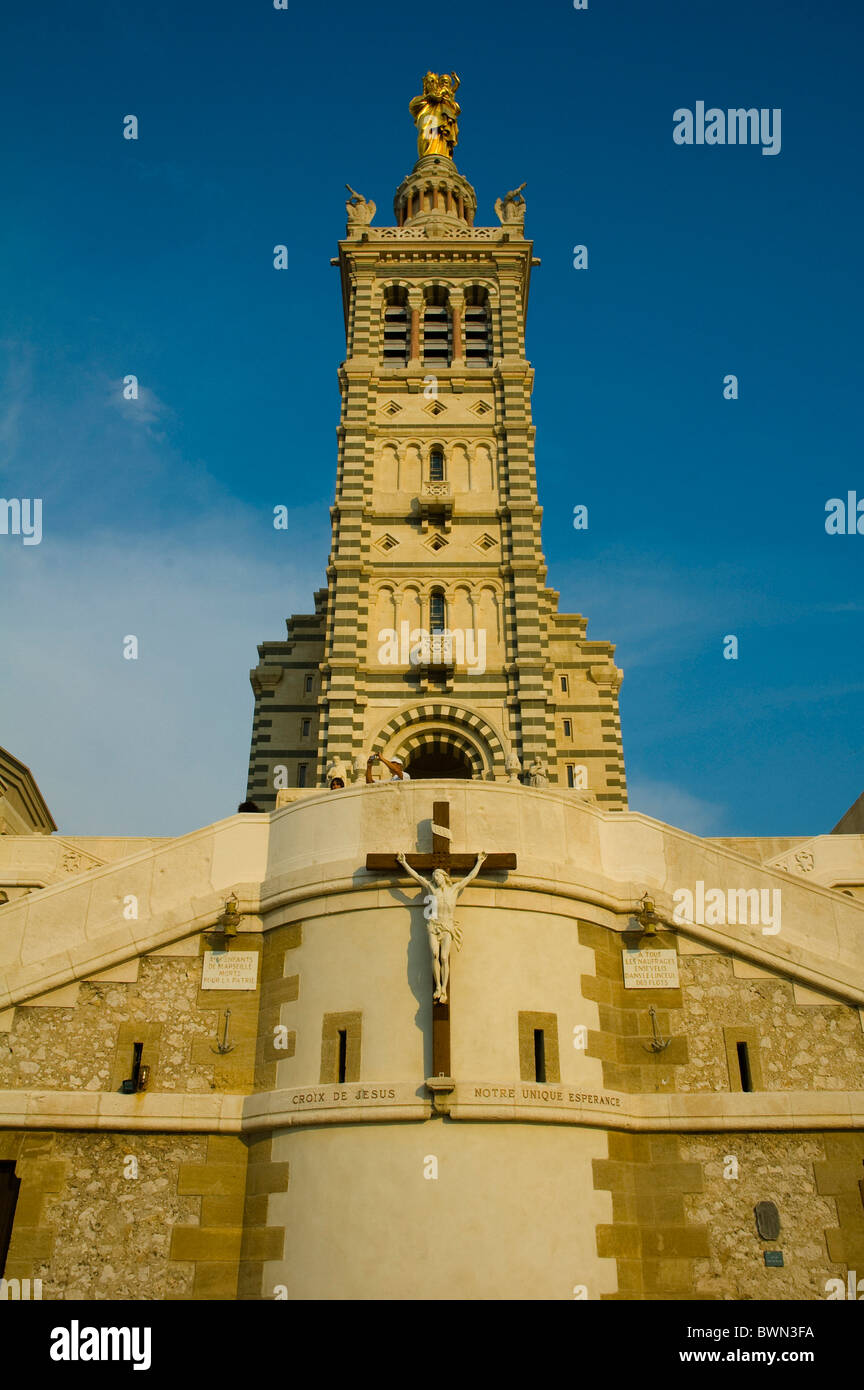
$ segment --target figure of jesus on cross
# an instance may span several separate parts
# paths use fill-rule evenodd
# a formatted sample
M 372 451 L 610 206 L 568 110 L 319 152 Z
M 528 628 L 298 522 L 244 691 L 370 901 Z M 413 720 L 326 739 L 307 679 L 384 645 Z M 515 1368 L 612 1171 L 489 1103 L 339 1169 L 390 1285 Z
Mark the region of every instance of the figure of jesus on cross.
M 461 949 L 461 931 L 455 919 L 456 904 L 459 894 L 477 875 L 487 857 L 486 853 L 481 851 L 477 855 L 474 867 L 463 880 L 454 882 L 444 868 L 435 868 L 431 881 L 426 879 L 411 866 L 403 852 L 396 856 L 399 863 L 412 878 L 427 890 L 425 912 L 435 985 L 433 1000 L 445 1005 L 449 980 L 449 956 L 454 939 L 457 949 Z
M 485 874 L 517 868 L 517 855 L 511 852 L 469 853 L 451 851 L 450 803 L 436 800 L 432 807 L 432 852 L 405 854 L 370 852 L 366 857 L 367 871 L 393 873 L 406 872 L 427 891 L 427 901 L 424 907 L 434 976 L 434 995 L 432 1003 L 432 1076 L 438 1078 L 450 1076 L 450 953 L 453 940 L 460 945 L 461 933 L 454 919 L 458 895 L 477 875 L 482 867 Z M 457 873 L 467 875 L 459 881 L 453 881 Z M 379 786 L 376 795 L 390 789 Z M 416 871 L 427 871 L 431 880 Z

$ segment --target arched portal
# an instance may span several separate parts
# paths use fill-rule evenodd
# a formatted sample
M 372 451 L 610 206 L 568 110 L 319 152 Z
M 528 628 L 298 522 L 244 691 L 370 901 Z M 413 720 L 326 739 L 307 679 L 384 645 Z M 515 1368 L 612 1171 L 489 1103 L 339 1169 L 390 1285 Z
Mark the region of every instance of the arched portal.
M 429 735 L 428 741 L 421 744 L 406 755 L 406 770 L 414 781 L 434 778 L 455 778 L 470 779 L 474 774 L 471 760 L 464 749 L 457 746 L 445 735 Z
M 504 745 L 500 736 L 482 716 L 466 707 L 444 700 L 432 700 L 404 708 L 384 725 L 372 741 L 372 751 L 402 758 L 411 777 L 430 778 L 435 776 L 487 780 L 506 780 Z

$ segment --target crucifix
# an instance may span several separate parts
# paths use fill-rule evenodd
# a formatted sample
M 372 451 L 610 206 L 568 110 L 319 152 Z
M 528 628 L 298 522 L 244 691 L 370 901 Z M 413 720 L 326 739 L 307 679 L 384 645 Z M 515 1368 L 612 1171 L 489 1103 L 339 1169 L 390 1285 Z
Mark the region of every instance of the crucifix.
M 427 890 L 424 911 L 429 937 L 435 983 L 433 1002 L 433 1078 L 450 1076 L 450 1005 L 448 995 L 450 946 L 454 939 L 459 950 L 462 934 L 455 921 L 454 912 L 458 894 L 482 869 L 492 871 L 514 869 L 517 865 L 516 854 L 508 852 L 472 854 L 452 852 L 448 801 L 433 802 L 433 845 L 431 854 L 367 854 L 366 869 L 372 871 L 406 872 Z M 453 882 L 453 873 L 466 875 L 460 882 Z M 422 870 L 431 871 L 431 881 L 421 876 Z

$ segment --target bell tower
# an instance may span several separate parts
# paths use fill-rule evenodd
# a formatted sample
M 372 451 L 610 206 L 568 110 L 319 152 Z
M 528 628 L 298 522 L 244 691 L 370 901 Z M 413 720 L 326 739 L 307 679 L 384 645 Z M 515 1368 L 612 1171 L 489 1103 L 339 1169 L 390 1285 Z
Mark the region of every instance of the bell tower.
M 349 188 L 346 235 L 333 262 L 340 270 L 347 352 L 339 371 L 341 414 L 327 590 L 316 595 L 316 614 L 289 618 L 286 640 L 259 646 L 260 663 L 251 675 L 256 702 L 247 796 L 267 810 L 281 787 L 323 787 L 334 764 L 346 782 L 362 777 L 370 751 L 401 758 L 412 777 L 459 777 L 565 787 L 611 810 L 627 807 L 618 703 L 620 679 L 611 643 L 588 640 L 585 618 L 557 613 L 558 593 L 545 585 L 530 399 L 534 373 L 525 355 L 525 326 L 532 266 L 539 264 L 525 235 L 524 185 L 495 201 L 496 226 L 476 226 L 477 195 L 452 160 L 458 134 L 457 77 L 428 74 L 410 107 L 418 132 L 418 161 L 396 189 L 393 226 L 373 226 L 377 206 Z

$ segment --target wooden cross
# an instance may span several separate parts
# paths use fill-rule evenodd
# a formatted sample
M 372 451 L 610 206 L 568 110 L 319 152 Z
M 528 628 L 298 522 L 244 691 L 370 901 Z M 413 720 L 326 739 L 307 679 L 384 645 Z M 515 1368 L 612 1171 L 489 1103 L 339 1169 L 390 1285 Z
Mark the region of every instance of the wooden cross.
M 448 801 L 433 802 L 432 830 L 433 834 L 432 854 L 406 854 L 405 859 L 417 871 L 431 871 L 440 867 L 452 876 L 466 874 L 476 865 L 477 853 L 452 853 L 451 848 L 450 810 Z M 433 1077 L 450 1077 L 450 996 L 452 989 L 452 979 L 446 1004 L 433 1001 Z M 366 871 L 403 873 L 402 866 L 395 854 L 381 853 L 368 853 L 366 860 Z M 511 852 L 488 853 L 480 872 L 514 869 L 518 866 L 516 855 Z

